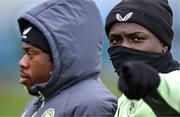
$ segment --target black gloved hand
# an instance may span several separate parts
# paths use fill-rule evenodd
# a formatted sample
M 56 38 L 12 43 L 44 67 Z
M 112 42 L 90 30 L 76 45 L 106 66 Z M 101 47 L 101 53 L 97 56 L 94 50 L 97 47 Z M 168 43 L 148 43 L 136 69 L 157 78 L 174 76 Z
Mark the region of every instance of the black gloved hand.
M 157 88 L 160 82 L 160 78 L 157 71 L 153 68 L 149 66 L 144 63 L 140 62 L 130 61 L 132 62 L 127 62 L 121 66 L 121 67 L 118 72 L 119 78 L 118 87 L 124 94 L 127 98 L 132 99 L 138 99 L 146 97 L 147 95 Z

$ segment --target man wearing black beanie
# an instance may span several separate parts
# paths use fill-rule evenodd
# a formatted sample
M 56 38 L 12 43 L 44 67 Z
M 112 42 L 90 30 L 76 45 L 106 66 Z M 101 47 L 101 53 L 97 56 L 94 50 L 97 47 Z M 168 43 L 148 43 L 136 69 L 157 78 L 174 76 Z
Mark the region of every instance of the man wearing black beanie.
M 110 46 L 108 50 L 109 55 L 113 65 L 119 77 L 118 88 L 123 94 L 119 99 L 118 104 L 118 108 L 116 112 L 115 117 L 145 117 L 168 116 L 176 116 L 180 115 L 180 108 L 179 104 L 180 94 L 179 96 L 180 89 L 178 88 L 180 84 L 179 75 L 180 77 L 179 63 L 173 59 L 170 51 L 174 34 L 172 29 L 173 21 L 173 14 L 167 0 L 123 0 L 113 8 L 109 13 L 106 19 L 105 30 L 109 40 Z

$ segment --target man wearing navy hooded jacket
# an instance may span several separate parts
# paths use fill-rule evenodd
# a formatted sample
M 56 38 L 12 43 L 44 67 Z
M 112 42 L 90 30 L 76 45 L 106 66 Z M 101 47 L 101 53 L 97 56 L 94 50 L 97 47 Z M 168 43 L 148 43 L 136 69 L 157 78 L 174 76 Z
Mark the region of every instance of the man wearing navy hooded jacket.
M 21 69 L 19 82 L 24 85 L 30 94 L 36 97 L 27 105 L 27 106 L 22 114 L 23 117 L 31 117 L 29 116 L 38 117 L 85 117 L 110 117 L 114 115 L 116 108 L 116 99 L 107 89 L 100 80 L 99 75 L 101 68 L 102 40 L 102 24 L 98 10 L 95 4 L 90 0 L 50 0 L 43 3 L 22 15 L 18 20 L 20 29 L 22 36 L 24 54 L 19 63 Z

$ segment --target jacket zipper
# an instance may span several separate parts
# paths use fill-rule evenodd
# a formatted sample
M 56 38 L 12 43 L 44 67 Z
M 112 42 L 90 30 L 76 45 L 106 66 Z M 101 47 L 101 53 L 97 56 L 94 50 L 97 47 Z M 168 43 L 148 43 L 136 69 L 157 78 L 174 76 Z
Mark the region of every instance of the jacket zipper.
M 35 112 L 34 113 L 31 117 L 35 117 L 35 116 L 40 108 L 43 108 L 45 102 L 45 98 L 41 92 L 39 90 L 38 92 L 40 96 L 40 100 L 42 103 L 38 110 Z

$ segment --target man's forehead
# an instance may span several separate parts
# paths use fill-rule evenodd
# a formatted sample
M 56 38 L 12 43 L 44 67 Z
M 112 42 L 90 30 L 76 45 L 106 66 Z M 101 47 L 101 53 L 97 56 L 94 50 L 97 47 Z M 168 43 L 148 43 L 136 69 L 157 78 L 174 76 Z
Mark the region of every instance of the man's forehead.
M 142 26 L 138 24 L 132 23 L 117 23 L 113 25 L 110 30 L 110 34 L 116 33 L 120 33 L 121 32 L 129 34 L 130 32 L 130 34 L 135 33 L 146 33 L 150 31 L 148 30 Z

